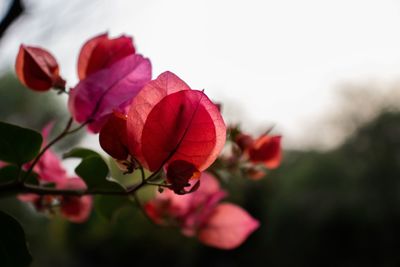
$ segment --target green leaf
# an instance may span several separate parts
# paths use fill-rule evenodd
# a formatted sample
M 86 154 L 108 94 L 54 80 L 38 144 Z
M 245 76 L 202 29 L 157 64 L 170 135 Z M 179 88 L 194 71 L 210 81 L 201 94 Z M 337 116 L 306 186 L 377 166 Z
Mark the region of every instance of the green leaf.
M 42 142 L 42 136 L 35 131 L 6 123 L 0 121 L 0 160 L 11 163 L 14 163 L 18 165 L 31 161 L 39 152 Z
M 29 250 L 28 250 L 24 232 L 21 226 L 18 221 L 4 212 L 0 211 L 0 259 L 2 267 L 24 267 L 29 266 L 32 260 Z
M 90 156 L 83 159 L 81 163 L 79 164 L 75 170 L 76 174 L 78 174 L 85 182 L 89 190 L 102 190 L 110 192 L 124 192 L 125 190 L 123 186 L 114 180 L 109 179 L 107 178 L 109 170 L 107 165 L 101 157 L 97 156 Z
M 70 158 L 79 158 L 83 159 L 92 156 L 96 156 L 101 157 L 98 153 L 92 150 L 84 148 L 75 148 L 70 151 L 64 154 L 63 155 L 63 159 Z
M 128 197 L 124 196 L 110 196 L 102 195 L 96 197 L 95 204 L 96 211 L 98 212 L 100 216 L 109 221 L 111 221 L 117 212 L 122 208 L 128 206 L 134 205 L 129 199 Z
M 19 169 L 21 168 L 15 165 L 8 165 L 0 169 L 0 183 L 6 183 L 8 182 L 17 181 L 19 175 L 23 178 L 26 174 L 26 172 L 22 170 Z M 37 185 L 38 183 L 37 176 L 35 173 L 31 173 L 27 179 L 26 181 L 27 183 Z

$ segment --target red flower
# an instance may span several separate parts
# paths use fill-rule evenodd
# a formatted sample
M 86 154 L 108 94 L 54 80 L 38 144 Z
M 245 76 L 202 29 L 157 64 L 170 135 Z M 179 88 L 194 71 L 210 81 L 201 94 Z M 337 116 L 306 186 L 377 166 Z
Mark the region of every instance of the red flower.
M 281 136 L 276 136 L 262 135 L 256 140 L 254 142 L 248 150 L 249 160 L 255 163 L 263 163 L 267 168 L 272 169 L 277 168 L 280 164 L 282 156 L 281 141 Z
M 221 115 L 216 105 L 212 103 L 202 91 L 192 90 L 180 79 L 171 72 L 165 72 L 156 79 L 148 83 L 133 100 L 127 117 L 127 131 L 129 151 L 140 163 L 151 171 L 155 171 L 172 162 L 180 160 L 190 163 L 199 171 L 203 171 L 213 163 L 222 149 L 225 142 L 226 128 Z
M 35 91 L 47 91 L 53 87 L 60 88 L 65 88 L 65 82 L 59 74 L 59 67 L 57 62 L 55 58 L 47 51 L 41 48 L 29 46 L 21 45 L 16 59 L 15 67 L 17 76 L 21 83 L 31 89 Z
M 233 249 L 239 246 L 246 240 L 249 235 L 259 227 L 259 222 L 253 218 L 244 210 L 238 206 L 228 203 L 223 203 L 219 204 L 220 200 L 226 195 L 220 188 L 218 181 L 211 175 L 207 173 L 203 173 L 201 179 L 201 185 L 197 191 L 191 194 L 181 196 L 175 194 L 169 190 L 157 194 L 155 199 L 150 201 L 145 205 L 145 209 L 150 218 L 157 224 L 166 225 L 178 225 L 181 229 L 183 234 L 187 236 L 195 236 L 203 243 L 207 245 L 222 249 Z

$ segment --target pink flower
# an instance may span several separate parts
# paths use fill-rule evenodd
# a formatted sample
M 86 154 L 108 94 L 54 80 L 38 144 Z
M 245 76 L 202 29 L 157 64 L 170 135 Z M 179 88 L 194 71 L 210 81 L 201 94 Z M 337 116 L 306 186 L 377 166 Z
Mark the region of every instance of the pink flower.
M 252 217 L 244 210 L 238 206 L 230 203 L 219 203 L 226 194 L 220 187 L 218 182 L 211 174 L 203 173 L 201 179 L 201 184 L 198 190 L 190 194 L 181 196 L 174 194 L 171 190 L 167 190 L 162 193 L 158 193 L 156 198 L 146 203 L 145 209 L 150 218 L 157 224 L 166 225 L 176 225 L 180 227 L 183 234 L 187 236 L 195 236 L 203 243 L 210 246 L 222 249 L 233 249 L 241 245 L 247 238 L 247 237 L 259 227 L 259 222 Z

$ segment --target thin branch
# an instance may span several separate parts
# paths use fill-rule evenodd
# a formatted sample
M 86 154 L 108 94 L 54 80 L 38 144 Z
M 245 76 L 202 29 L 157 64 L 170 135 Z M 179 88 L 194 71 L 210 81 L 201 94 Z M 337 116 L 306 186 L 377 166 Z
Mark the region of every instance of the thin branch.
M 25 182 L 26 180 L 32 172 L 35 166 L 44 154 L 49 148 L 69 134 L 69 131 L 71 127 L 73 120 L 74 119 L 70 118 L 64 130 L 56 137 L 45 146 L 36 157 L 30 166 L 26 174 L 22 179 L 22 182 Z
M 24 7 L 21 2 L 21 0 L 13 0 L 9 9 L 2 21 L 0 23 L 0 39 L 2 38 L 6 31 L 11 25 L 14 21 L 18 19 L 23 12 L 24 11 Z

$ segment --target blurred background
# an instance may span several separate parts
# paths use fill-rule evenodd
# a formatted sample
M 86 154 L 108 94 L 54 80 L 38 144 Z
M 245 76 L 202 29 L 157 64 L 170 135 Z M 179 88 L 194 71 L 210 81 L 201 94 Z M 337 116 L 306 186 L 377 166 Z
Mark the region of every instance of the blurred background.
M 221 251 L 203 246 L 196 241 L 181 236 L 178 230 L 160 228 L 150 224 L 133 206 L 122 210 L 112 223 L 103 219 L 94 211 L 88 224 L 76 225 L 57 217 L 50 220 L 34 211 L 31 207 L 12 198 L 0 200 L 0 208 L 16 216 L 24 226 L 34 259 L 33 266 L 128 266 L 165 264 L 173 266 L 400 266 L 400 121 L 400 2 L 387 0 L 285 1 L 218 1 L 150 0 L 146 1 L 102 0 L 90 1 L 0 0 L 0 120 L 38 129 L 51 120 L 59 121 L 60 125 L 67 120 L 66 99 L 53 93 L 35 94 L 23 88 L 16 79 L 13 70 L 15 57 L 20 43 L 46 47 L 55 55 L 61 66 L 61 72 L 71 87 L 77 83 L 76 62 L 80 47 L 89 38 L 107 31 L 113 36 L 124 34 L 133 36 L 138 51 L 152 60 L 154 77 L 166 70 L 174 71 L 193 88 L 202 89 L 214 100 L 222 103 L 224 115 L 228 123 L 240 123 L 244 130 L 257 135 L 274 125 L 274 133 L 283 134 L 285 152 L 282 166 L 259 181 L 245 181 L 240 177 L 233 177 L 229 187 L 231 194 L 229 200 L 240 204 L 261 222 L 261 226 L 244 245 L 234 251 Z M 98 149 L 96 136 L 79 141 L 79 136 L 56 148 L 60 153 L 65 146 L 80 143 Z

